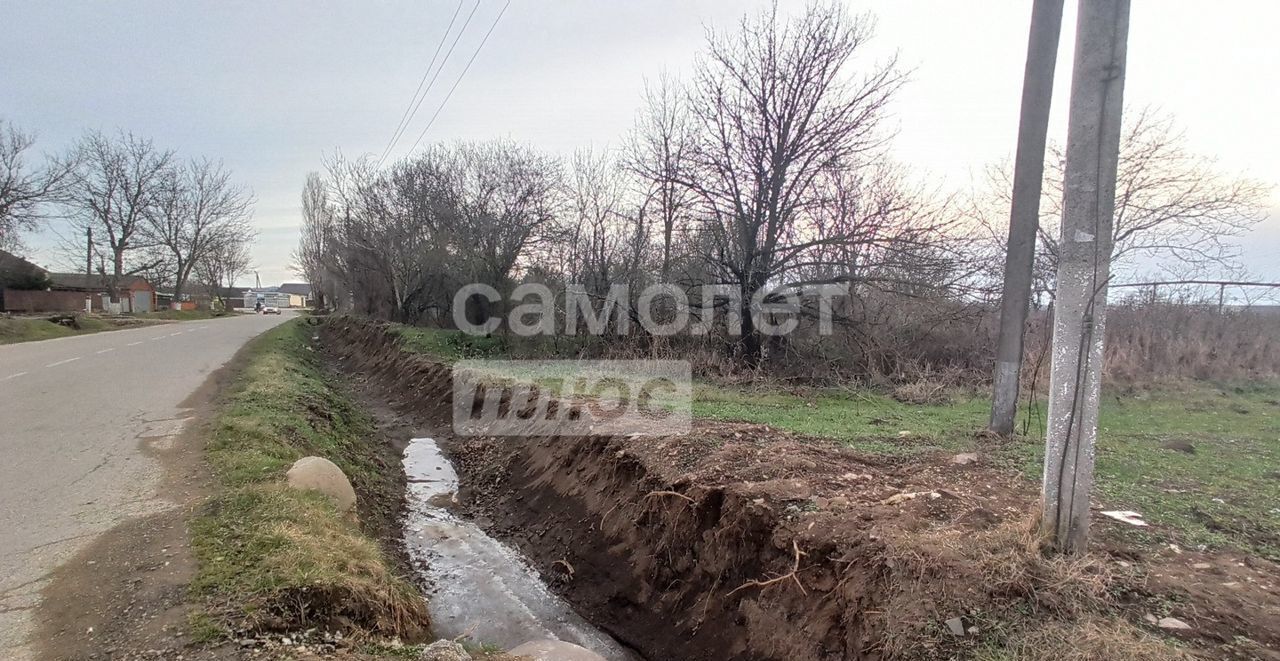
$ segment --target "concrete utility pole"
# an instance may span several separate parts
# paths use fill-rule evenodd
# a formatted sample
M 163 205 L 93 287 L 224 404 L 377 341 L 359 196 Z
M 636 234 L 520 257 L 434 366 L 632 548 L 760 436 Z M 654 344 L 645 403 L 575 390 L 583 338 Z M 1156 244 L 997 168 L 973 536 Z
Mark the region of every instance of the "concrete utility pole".
M 1023 350 L 1024 330 L 1029 308 L 1049 119 L 1064 0 L 1034 0 L 1021 103 L 1021 112 L 1015 161 L 1011 209 L 1001 307 L 1001 321 L 994 373 L 990 431 L 1002 435 L 1011 435 L 1015 424 Z
M 1113 221 L 1130 7 L 1129 0 L 1080 0 L 1076 39 L 1065 167 L 1064 197 L 1056 291 L 1043 496 L 1043 526 L 1058 550 L 1079 553 L 1087 547 L 1090 491 L 1092 486 L 1100 393 L 1107 290 L 1112 244 Z

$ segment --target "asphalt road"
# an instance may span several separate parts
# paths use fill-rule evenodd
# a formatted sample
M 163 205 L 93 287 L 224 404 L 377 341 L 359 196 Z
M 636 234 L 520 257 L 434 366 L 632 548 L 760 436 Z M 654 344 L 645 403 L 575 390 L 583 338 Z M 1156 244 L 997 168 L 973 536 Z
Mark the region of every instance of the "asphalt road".
M 25 643 L 32 629 L 32 616 L 49 573 L 106 530 L 128 518 L 150 514 L 170 506 L 156 492 L 161 473 L 159 463 L 146 452 L 174 442 L 192 411 L 180 407 L 214 371 L 226 363 L 249 339 L 289 318 L 287 314 L 278 316 L 246 315 L 236 318 L 184 322 L 13 345 L 0 346 L 0 660 L 30 659 Z

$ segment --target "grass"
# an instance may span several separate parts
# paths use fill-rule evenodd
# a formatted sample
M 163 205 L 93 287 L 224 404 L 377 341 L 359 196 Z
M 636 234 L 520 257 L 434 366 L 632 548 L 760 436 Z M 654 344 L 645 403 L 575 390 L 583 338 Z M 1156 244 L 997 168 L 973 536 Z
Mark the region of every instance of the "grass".
M 398 498 L 398 486 L 379 462 L 377 450 L 369 445 L 371 421 L 327 381 L 315 355 L 306 345 L 311 331 L 300 320 L 281 325 L 255 340 L 247 350 L 246 365 L 222 403 L 207 446 L 207 456 L 221 489 L 190 525 L 199 568 L 192 590 L 212 606 L 213 620 L 201 620 L 201 631 L 213 632 L 221 619 L 227 628 L 304 628 L 346 619 L 365 631 L 416 639 L 426 634 L 428 621 L 423 600 L 410 585 L 397 576 L 376 540 L 319 494 L 292 490 L 284 484 L 284 473 L 298 457 L 320 455 L 337 463 L 348 475 L 362 499 Z
M 1223 386 L 1200 382 L 1124 394 L 1108 392 L 1101 406 L 1096 477 L 1097 494 L 1105 506 L 1140 511 L 1155 530 L 1147 534 L 1129 532 L 1140 541 L 1173 541 L 1186 547 L 1233 548 L 1280 560 L 1280 385 Z M 973 434 L 985 425 L 989 407 L 985 397 L 973 394 L 956 396 L 951 404 L 908 405 L 883 395 L 862 391 L 823 391 L 797 394 L 729 389 L 700 383 L 695 389 L 694 414 L 700 417 L 761 423 L 808 435 L 837 439 L 860 451 L 878 454 L 906 455 L 940 451 L 968 451 L 981 444 Z M 1043 457 L 1043 427 L 1032 423 L 1029 436 L 991 450 L 996 460 L 1021 470 L 1030 483 L 1039 481 Z
M 203 320 L 232 315 L 233 313 L 214 311 L 205 309 L 191 310 L 174 310 L 170 309 L 144 313 L 139 313 L 132 316 L 142 319 L 150 319 L 180 321 Z
M 817 391 L 803 394 L 721 388 L 710 384 L 699 383 L 694 386 L 693 414 L 697 417 L 722 420 L 735 420 L 765 424 L 807 435 L 837 439 L 859 450 L 879 454 L 911 454 L 931 450 L 961 450 L 972 443 L 971 432 L 979 426 L 987 414 L 986 402 L 969 396 L 949 405 L 912 406 L 901 403 L 885 395 L 863 390 L 843 390 Z
M 44 340 L 114 330 L 118 327 L 102 319 L 84 316 L 80 317 L 78 329 L 51 322 L 43 317 L 0 317 L 0 344 L 9 344 L 23 342 Z
M 79 315 L 79 330 L 51 322 L 45 317 L 8 317 L 0 316 L 0 344 L 5 344 L 52 339 L 99 332 L 132 328 L 138 327 L 137 322 L 131 324 L 123 320 L 185 321 L 210 319 L 226 315 L 228 313 L 216 313 L 206 310 L 163 310 L 155 312 L 126 315 L 120 317 L 121 323 L 116 323 L 111 320 L 93 316 Z
M 401 338 L 404 349 L 411 352 L 424 354 L 442 362 L 451 363 L 459 360 L 481 358 L 505 358 L 505 342 L 500 336 L 475 336 L 456 330 L 411 326 L 400 324 L 392 324 L 390 331 Z

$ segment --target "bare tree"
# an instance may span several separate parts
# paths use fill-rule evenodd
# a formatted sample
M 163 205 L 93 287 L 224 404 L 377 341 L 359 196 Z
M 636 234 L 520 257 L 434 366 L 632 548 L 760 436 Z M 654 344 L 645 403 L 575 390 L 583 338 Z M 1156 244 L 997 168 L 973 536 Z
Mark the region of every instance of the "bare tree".
M 683 228 L 695 199 L 692 191 L 680 182 L 686 179 L 694 137 L 683 91 L 673 78 L 663 72 L 656 81 L 645 81 L 645 105 L 630 136 L 624 166 L 642 180 L 648 189 L 645 199 L 656 208 L 662 234 L 661 281 L 670 281 L 673 245 L 677 231 Z
M 337 277 L 332 273 L 336 270 L 335 237 L 335 219 L 333 207 L 329 200 L 325 182 L 319 173 L 312 172 L 307 175 L 301 199 L 302 205 L 303 225 L 299 245 L 293 254 L 294 269 L 310 284 L 317 308 L 324 309 L 336 303 L 335 289 Z
M 904 81 L 892 62 L 869 67 L 864 75 L 853 77 L 850 68 L 872 35 L 872 20 L 866 16 L 851 17 L 840 5 L 812 5 L 795 20 L 783 21 L 775 4 L 770 10 L 743 20 L 736 34 L 710 34 L 708 51 L 696 67 L 689 105 L 697 135 L 690 158 L 692 167 L 683 182 L 698 194 L 716 241 L 716 253 L 706 256 L 724 281 L 738 285 L 742 297 L 740 353 L 750 364 L 759 360 L 763 340 L 753 321 L 750 302 L 770 281 L 787 273 L 811 248 L 844 238 L 816 239 L 804 227 L 805 220 L 822 200 L 821 180 L 826 173 L 856 165 L 859 157 L 871 153 L 886 142 L 881 126 L 888 101 Z
M 521 259 L 542 248 L 558 236 L 560 229 L 556 223 L 560 202 L 558 195 L 562 186 L 562 173 L 559 161 L 532 148 L 507 141 L 499 140 L 483 143 L 458 145 L 457 150 L 461 166 L 458 170 L 458 239 L 473 247 L 475 259 L 470 269 L 477 282 L 486 282 L 505 292 L 510 286 L 510 280 Z
M 506 141 L 433 146 L 378 173 L 367 159 L 348 160 L 337 154 L 326 164 L 328 177 L 309 180 L 303 195 L 307 224 L 296 257 L 302 269 L 321 274 L 337 289 L 349 293 L 352 306 L 361 313 L 415 321 L 425 314 L 439 316 L 450 309 L 452 291 L 463 283 L 480 282 L 509 293 L 515 273 L 533 262 L 559 235 L 556 212 L 562 188 L 560 162 L 533 149 Z
M 566 274 L 571 282 L 582 284 L 592 295 L 604 295 L 611 284 L 621 281 L 632 266 L 632 240 L 636 233 L 634 222 L 639 218 L 629 218 L 622 210 L 625 194 L 621 171 L 609 152 L 585 148 L 575 151 L 569 165 L 568 192 L 572 216 L 571 233 L 568 239 L 572 253 Z
M 100 269 L 113 302 L 119 300 L 119 283 L 122 278 L 155 267 L 163 258 L 132 259 L 154 245 L 147 236 L 148 218 L 155 208 L 157 192 L 173 160 L 173 152 L 155 147 L 151 140 L 139 138 L 128 132 L 111 137 L 91 131 L 82 141 L 77 149 L 79 165 L 70 183 L 69 198 L 74 226 L 85 232 L 92 232 L 94 241 L 106 254 L 100 254 Z
M 171 267 L 174 301 L 180 300 L 197 263 L 214 248 L 250 235 L 249 220 L 253 199 L 251 193 L 231 182 L 231 174 L 221 163 L 203 159 L 190 161 L 181 167 L 169 168 L 155 182 L 154 199 L 146 215 L 148 225 L 146 233 L 151 242 L 165 251 Z
M 74 158 L 49 158 L 44 167 L 37 168 L 28 163 L 26 154 L 34 146 L 35 136 L 25 133 L 9 122 L 0 119 L 0 248 L 17 248 L 20 233 L 37 229 L 39 221 L 44 217 L 47 205 L 61 201 L 66 191 L 66 185 L 76 165 Z
M 236 235 L 229 234 L 218 237 L 197 259 L 194 266 L 194 278 L 211 289 L 211 297 L 217 299 L 221 298 L 217 290 L 226 287 L 234 287 L 237 280 L 249 272 L 253 263 L 249 250 L 252 239 L 252 233 L 245 233 Z

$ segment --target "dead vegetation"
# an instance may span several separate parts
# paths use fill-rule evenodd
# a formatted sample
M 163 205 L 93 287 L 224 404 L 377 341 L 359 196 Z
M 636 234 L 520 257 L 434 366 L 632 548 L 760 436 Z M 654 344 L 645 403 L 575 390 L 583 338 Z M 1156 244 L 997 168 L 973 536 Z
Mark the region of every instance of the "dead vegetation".
M 884 651 L 892 658 L 924 658 L 958 648 L 974 652 L 985 647 L 1006 650 L 1023 646 L 1019 641 L 1039 638 L 1051 631 L 1074 631 L 1080 627 L 1093 635 L 1102 621 L 1108 636 L 1074 634 L 1073 644 L 1082 658 L 1147 658 L 1128 654 L 1111 655 L 1120 639 L 1151 642 L 1150 637 L 1117 614 L 1118 596 L 1130 589 L 1128 577 L 1115 573 L 1115 564 L 1098 555 L 1066 556 L 1046 553 L 1034 526 L 1039 517 L 1029 516 L 977 531 L 951 526 L 921 532 L 895 533 L 886 541 L 883 558 L 890 569 L 884 614 L 886 629 Z M 946 627 L 918 626 L 923 610 L 934 623 L 959 617 L 966 635 L 958 636 Z M 1171 658 L 1168 644 L 1159 643 L 1164 655 L 1155 658 Z

